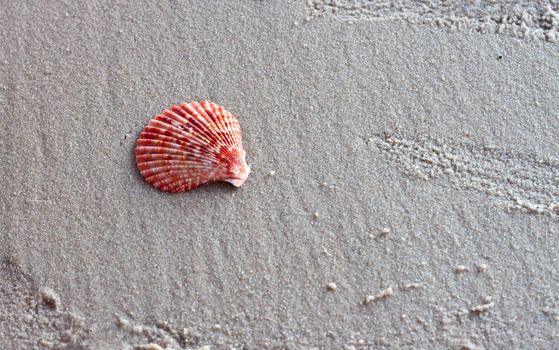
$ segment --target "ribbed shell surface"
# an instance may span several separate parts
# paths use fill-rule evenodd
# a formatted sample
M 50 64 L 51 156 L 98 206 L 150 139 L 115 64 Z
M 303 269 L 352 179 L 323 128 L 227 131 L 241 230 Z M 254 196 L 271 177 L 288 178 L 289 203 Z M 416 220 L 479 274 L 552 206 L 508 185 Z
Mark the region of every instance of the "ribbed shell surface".
M 137 165 L 142 176 L 155 187 L 165 192 L 178 192 L 189 191 L 205 183 L 216 181 L 240 181 L 238 186 L 243 183 L 250 170 L 246 164 L 240 125 L 236 117 L 218 105 L 204 101 L 204 102 L 181 103 L 166 110 L 161 114 L 152 119 L 140 134 L 137 141 L 135 150 Z

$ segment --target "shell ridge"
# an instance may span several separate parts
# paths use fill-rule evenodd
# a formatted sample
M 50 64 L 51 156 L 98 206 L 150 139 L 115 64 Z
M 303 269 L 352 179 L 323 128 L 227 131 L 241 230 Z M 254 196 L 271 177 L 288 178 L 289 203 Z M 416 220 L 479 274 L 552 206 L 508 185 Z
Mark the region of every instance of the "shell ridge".
M 228 143 L 227 141 L 228 146 L 233 147 L 234 145 L 234 139 L 231 135 L 229 130 L 227 128 L 222 111 L 219 108 L 215 103 L 210 103 L 209 106 L 213 112 L 213 113 L 219 121 L 221 128 L 221 129 L 228 141 Z
M 181 146 L 195 146 L 196 144 L 189 143 L 188 140 L 167 136 L 161 133 L 155 133 L 147 131 L 143 131 L 140 135 L 141 140 L 166 141 L 164 142 L 174 143 Z
M 187 140 L 191 140 L 196 139 L 203 147 L 208 148 L 208 146 L 213 147 L 212 145 L 211 138 L 204 132 L 203 128 L 199 128 L 198 124 L 192 122 L 192 119 L 186 119 L 185 123 L 174 127 L 179 129 L 183 131 L 183 134 Z M 177 106 L 173 106 L 172 108 L 178 108 L 177 111 L 181 108 Z M 175 114 L 172 110 L 167 112 L 171 114 Z M 185 127 L 189 128 L 189 132 L 183 129 Z
M 197 118 L 198 121 L 204 124 L 205 128 L 209 131 L 209 134 L 214 135 L 215 133 L 214 127 L 215 123 L 208 116 L 205 112 L 201 104 L 197 102 L 193 102 L 189 104 L 183 103 L 179 104 L 181 108 L 191 115 Z
M 221 149 L 221 146 L 223 146 L 223 140 L 219 136 L 214 127 L 206 118 L 203 114 L 198 111 L 196 107 L 201 107 L 200 104 L 193 102 L 195 103 L 187 104 L 184 103 L 179 106 L 187 113 L 191 115 L 199 122 L 206 125 L 207 132 L 207 136 L 209 140 L 212 145 L 212 151 L 216 153 L 216 155 L 220 153 Z
M 143 132 L 148 132 L 156 134 L 161 134 L 165 136 L 186 142 L 190 144 L 204 147 L 207 145 L 202 141 L 195 137 L 189 137 L 183 130 L 169 129 L 170 125 L 157 121 L 152 121 L 154 124 L 147 125 Z
M 213 120 L 208 116 L 202 104 L 197 102 L 193 102 L 189 104 L 183 103 L 180 104 L 181 108 L 191 115 L 197 118 L 199 122 L 203 123 L 211 135 L 215 134 L 215 124 Z
M 200 165 L 204 164 L 193 164 L 189 163 L 179 164 L 154 163 L 148 164 L 143 164 L 140 170 L 143 171 L 151 171 L 152 175 L 160 172 L 164 172 L 168 170 L 188 170 L 194 172 L 206 169 L 206 167 Z
M 184 180 L 184 178 L 172 177 L 172 181 L 166 182 L 162 181 L 158 181 L 153 184 L 157 187 L 172 192 L 178 192 L 182 188 L 186 188 L 189 190 L 193 189 L 201 185 L 202 183 L 209 182 L 209 179 L 203 179 L 199 177 L 195 178 L 197 180 Z
M 230 157 L 234 157 L 234 154 L 229 151 L 233 147 L 228 146 L 229 142 L 227 142 L 221 137 L 222 135 L 229 136 L 227 130 L 223 129 L 219 132 L 208 123 L 208 128 L 212 135 L 212 139 L 216 141 L 215 144 L 216 145 L 215 149 L 216 157 L 219 156 L 226 159 Z M 193 103 L 189 105 L 184 103 L 180 105 L 184 109 L 190 114 L 199 115 L 201 119 L 205 120 L 205 117 L 202 115 L 207 115 L 204 110 L 202 105 L 198 103 Z M 198 108 L 202 109 L 203 113 L 198 110 Z
M 162 135 L 170 138 L 174 138 L 174 139 L 187 141 L 187 140 L 184 136 L 174 132 L 172 130 L 164 129 L 161 128 L 156 126 L 149 125 L 144 128 L 144 131 L 139 135 L 141 136 L 147 134 L 151 134 Z
M 232 135 L 232 144 L 234 148 L 239 148 L 242 146 L 240 145 L 241 141 L 239 137 L 240 133 L 239 131 L 238 133 L 239 128 L 240 130 L 238 122 L 234 117 L 234 116 L 226 111 L 224 111 L 225 117 L 224 121 L 225 120 L 229 134 Z
M 161 114 L 170 118 L 174 123 L 170 123 L 173 125 L 180 127 L 180 125 L 186 124 L 187 122 L 187 120 L 183 117 L 180 115 L 175 113 L 170 109 L 165 109 Z
M 207 133 L 206 127 L 195 115 L 191 115 L 187 110 L 183 109 L 182 104 L 177 106 L 173 106 L 172 108 L 174 112 L 179 114 L 183 116 L 187 120 L 187 124 L 196 130 L 199 134 L 204 136 L 204 140 L 207 144 L 211 144 L 211 134 Z
M 225 147 L 218 151 L 225 156 L 232 157 L 232 158 L 236 157 L 235 152 L 231 151 L 237 148 L 235 138 L 227 127 L 227 126 L 224 116 L 223 110 L 220 110 L 218 105 L 211 103 L 207 106 L 209 111 L 213 113 L 219 121 L 221 129 L 221 135 L 227 140 L 224 144 Z
M 186 161 L 176 160 L 177 161 L 159 160 L 152 161 L 146 162 L 139 164 L 140 171 L 151 169 L 155 170 L 158 169 L 159 172 L 162 167 L 167 167 L 175 169 L 179 169 L 183 170 L 187 169 L 191 169 L 195 171 L 202 169 L 205 169 L 208 164 L 202 163 L 194 163 Z
M 203 130 L 196 128 L 190 120 L 184 118 L 172 110 L 166 109 L 164 113 L 155 119 L 160 119 L 165 123 L 176 129 L 183 131 L 183 133 L 188 139 L 194 135 L 199 139 L 204 142 L 208 142 L 207 137 L 203 132 Z M 188 131 L 184 129 L 188 127 Z M 173 106 L 173 108 L 177 106 Z
M 139 145 L 137 146 L 137 150 L 138 150 L 137 154 L 157 154 L 165 152 L 172 154 L 188 156 L 193 157 L 197 157 L 203 159 L 212 159 L 205 157 L 198 157 L 198 153 L 178 148 L 161 146 L 159 145 L 143 145 L 141 141 L 139 141 Z
M 229 135 L 223 134 L 224 129 L 220 119 L 214 114 L 209 105 L 207 101 L 203 101 L 195 106 L 193 108 L 199 107 L 200 109 L 198 112 L 202 114 L 203 113 L 207 120 L 211 120 L 211 123 L 216 127 L 212 128 L 215 135 L 221 142 L 222 144 L 226 145 L 229 143 L 227 137 Z
M 137 154 L 136 156 L 138 160 L 138 163 L 143 163 L 156 160 L 176 160 L 191 161 L 191 157 L 183 155 L 168 154 L 154 153 L 148 153 L 146 154 Z
M 157 168 L 151 168 L 141 171 L 142 176 L 146 177 L 146 180 L 152 176 L 160 176 L 161 174 L 174 176 L 178 176 L 178 174 L 184 174 L 181 176 L 178 178 L 183 178 L 187 176 L 200 175 L 204 172 L 199 172 L 191 171 L 191 168 L 184 168 L 170 167 L 164 166 Z
M 187 138 L 190 138 L 194 136 L 200 140 L 205 144 L 209 143 L 209 140 L 207 136 L 204 132 L 197 124 L 193 123 L 191 119 L 188 119 L 188 115 L 185 119 L 185 122 L 177 125 L 172 124 L 172 120 L 174 120 L 171 116 L 175 115 L 180 116 L 177 112 L 181 109 L 177 105 L 170 108 L 176 109 L 178 110 L 166 110 L 165 113 L 169 114 L 168 118 L 172 118 L 169 121 L 173 127 L 177 129 L 182 130 Z M 183 127 L 189 127 L 188 133 Z
M 159 154 L 165 152 L 176 155 L 189 156 L 194 159 L 198 159 L 203 160 L 209 162 L 213 162 L 214 158 L 210 158 L 206 156 L 202 157 L 199 153 L 189 152 L 185 150 L 173 148 L 164 147 L 156 146 L 145 146 L 141 145 L 136 147 L 136 154 L 138 155 L 155 154 Z
M 196 153 L 197 152 L 202 153 L 203 145 L 189 143 L 188 140 L 182 140 L 169 137 L 159 134 L 151 133 L 147 132 L 143 132 L 138 140 L 137 145 L 157 145 L 161 144 L 166 145 L 175 145 L 180 146 L 179 148 L 186 150 L 191 150 Z
M 159 134 L 151 133 L 144 131 L 140 135 L 140 137 L 136 143 L 141 146 L 148 145 L 158 146 L 162 145 L 171 148 L 178 148 L 191 151 L 196 155 L 199 154 L 201 155 L 205 153 L 204 151 L 208 146 L 189 142 L 190 140 L 183 138 L 174 138 Z
M 187 133 L 183 128 L 179 128 L 171 123 L 168 116 L 163 115 L 159 115 L 150 122 L 151 126 L 158 127 L 175 133 L 181 135 L 181 138 L 188 140 L 192 139 L 196 139 L 200 144 L 204 145 L 208 142 L 203 138 L 198 136 L 201 136 L 192 129 L 191 134 Z
M 178 171 L 174 170 L 167 170 L 156 173 L 150 174 L 145 178 L 150 182 L 154 183 L 156 182 L 168 184 L 177 180 L 185 180 L 196 178 L 205 178 L 209 176 L 202 176 L 206 173 L 200 172 L 196 173 L 196 172 L 185 171 L 179 170 Z
M 141 170 L 152 166 L 156 166 L 162 162 L 167 162 L 167 164 L 181 164 L 195 168 L 207 168 L 209 165 L 215 168 L 220 167 L 219 160 L 215 159 L 206 160 L 192 159 L 192 157 L 183 155 L 168 155 L 160 156 L 160 154 L 141 154 L 137 156 L 138 158 L 138 166 Z
M 238 121 L 230 112 L 226 111 L 223 112 L 226 113 L 228 117 L 229 127 L 231 131 L 231 135 L 235 135 L 234 140 L 234 142 L 235 146 L 240 147 L 242 146 L 242 141 L 240 129 L 240 125 Z

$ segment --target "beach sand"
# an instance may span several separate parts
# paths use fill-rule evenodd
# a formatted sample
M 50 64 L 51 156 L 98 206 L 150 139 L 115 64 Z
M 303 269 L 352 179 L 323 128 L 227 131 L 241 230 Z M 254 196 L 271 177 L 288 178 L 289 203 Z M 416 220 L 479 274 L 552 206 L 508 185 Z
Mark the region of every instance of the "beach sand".
M 394 6 L 377 6 L 371 1 L 247 1 L 164 1 L 157 4 L 96 0 L 78 4 L 72 1 L 1 1 L 0 72 L 1 174 L 4 184 L 0 192 L 0 346 L 5 349 L 375 349 L 387 348 L 550 349 L 559 347 L 559 47 L 559 5 L 544 1 L 518 1 L 517 6 L 476 7 L 456 2 L 425 9 L 410 1 L 396 1 Z M 141 178 L 134 164 L 135 138 L 150 119 L 172 104 L 197 100 L 215 101 L 239 117 L 252 174 L 240 190 L 226 184 L 211 184 L 187 193 L 171 195 L 155 190 Z

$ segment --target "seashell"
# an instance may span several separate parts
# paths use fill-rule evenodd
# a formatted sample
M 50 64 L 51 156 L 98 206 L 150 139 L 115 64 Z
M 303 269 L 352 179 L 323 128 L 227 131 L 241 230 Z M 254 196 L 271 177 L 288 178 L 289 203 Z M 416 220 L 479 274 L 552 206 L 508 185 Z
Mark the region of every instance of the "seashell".
M 243 148 L 240 124 L 235 116 L 214 103 L 204 102 L 181 103 L 166 110 L 161 114 L 152 119 L 139 135 L 136 145 L 135 152 L 138 169 L 145 180 L 160 190 L 168 192 L 180 192 L 189 191 L 208 182 L 225 181 L 239 187 L 245 182 L 250 172 L 250 168 L 246 161 L 246 153 Z

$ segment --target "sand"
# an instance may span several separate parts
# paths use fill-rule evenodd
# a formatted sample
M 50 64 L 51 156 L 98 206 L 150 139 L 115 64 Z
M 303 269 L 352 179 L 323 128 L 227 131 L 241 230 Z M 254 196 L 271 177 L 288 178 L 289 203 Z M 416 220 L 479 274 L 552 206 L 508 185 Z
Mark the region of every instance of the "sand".
M 0 192 L 0 346 L 7 349 L 347 349 L 414 348 L 499 349 L 507 348 L 548 349 L 559 348 L 559 43 L 559 5 L 542 0 L 478 5 L 433 1 L 427 9 L 411 1 L 395 1 L 386 6 L 370 1 L 347 0 L 275 1 L 165 1 L 158 4 L 95 0 L 79 4 L 72 1 L 0 1 L 0 71 L 1 173 L 4 184 Z M 135 139 L 148 120 L 173 103 L 205 99 L 221 104 L 240 118 L 252 173 L 242 189 L 215 183 L 185 194 L 171 195 L 154 190 L 137 173 L 133 152 Z

